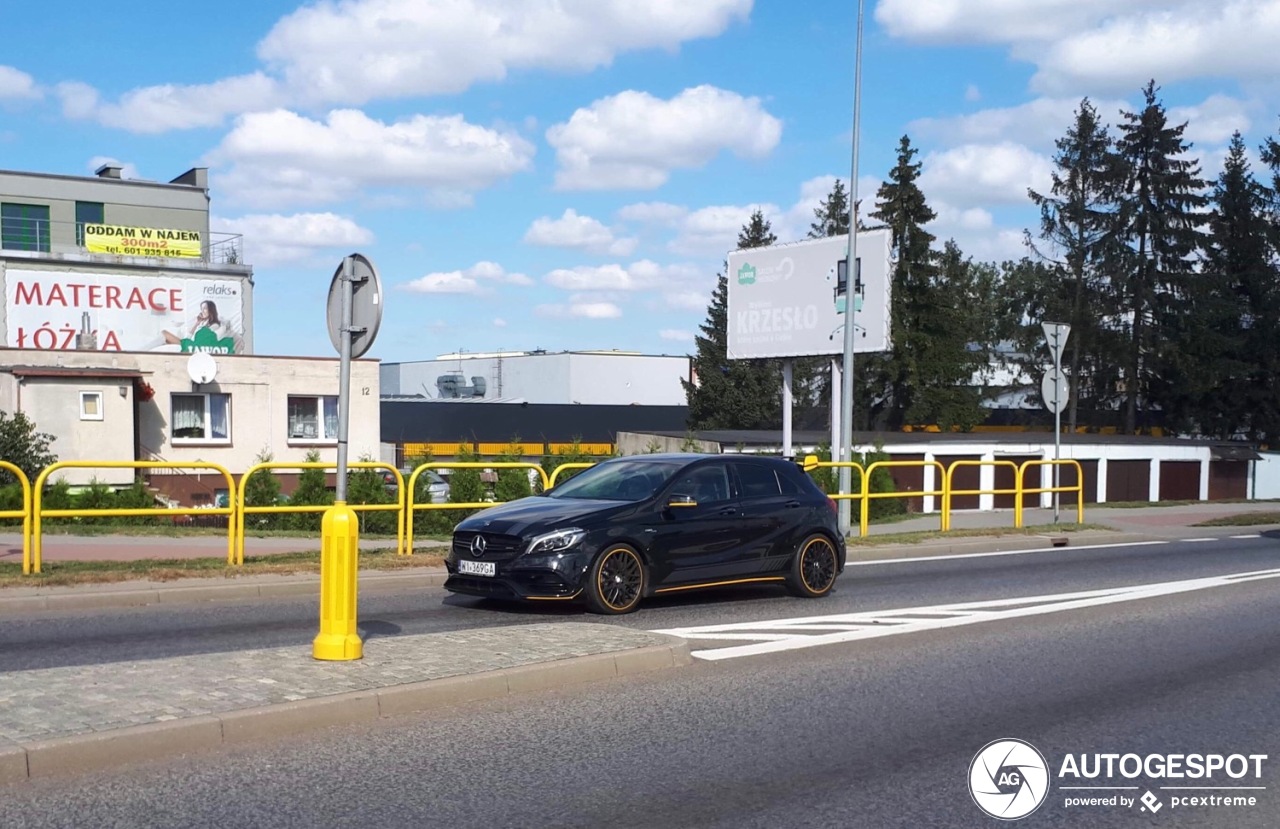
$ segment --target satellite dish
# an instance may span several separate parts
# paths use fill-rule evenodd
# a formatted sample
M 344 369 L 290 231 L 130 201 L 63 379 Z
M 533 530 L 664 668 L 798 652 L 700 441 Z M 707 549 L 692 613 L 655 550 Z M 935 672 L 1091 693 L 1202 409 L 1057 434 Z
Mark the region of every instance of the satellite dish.
M 211 354 L 204 352 L 191 353 L 187 366 L 189 376 L 193 383 L 200 384 L 206 384 L 211 382 L 215 379 L 217 371 L 217 364 Z

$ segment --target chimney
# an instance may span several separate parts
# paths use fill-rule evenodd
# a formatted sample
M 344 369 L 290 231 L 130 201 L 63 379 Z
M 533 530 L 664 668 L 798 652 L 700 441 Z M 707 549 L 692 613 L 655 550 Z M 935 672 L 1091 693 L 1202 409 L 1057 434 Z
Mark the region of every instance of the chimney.
M 193 168 L 173 179 L 170 183 L 184 185 L 208 190 L 208 179 L 207 168 Z
M 101 178 L 108 179 L 121 179 L 122 167 L 111 164 L 104 164 L 95 171 L 95 175 Z

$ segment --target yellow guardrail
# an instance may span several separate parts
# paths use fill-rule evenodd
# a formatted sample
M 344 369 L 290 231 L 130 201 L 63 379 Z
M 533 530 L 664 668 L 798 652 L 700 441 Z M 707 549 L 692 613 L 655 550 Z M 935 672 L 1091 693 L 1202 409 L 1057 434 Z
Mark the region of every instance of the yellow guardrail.
M 860 523 L 860 537 L 866 537 L 868 533 L 869 517 L 869 507 L 871 499 L 892 498 L 930 497 L 946 497 L 946 468 L 937 460 L 911 461 L 876 461 L 868 466 L 863 477 Z M 916 492 L 889 492 L 873 493 L 869 491 L 871 477 L 878 468 L 910 468 L 919 467 L 923 469 L 933 467 L 940 471 L 943 489 L 938 489 Z
M 236 493 L 236 534 L 237 540 L 234 557 L 229 557 L 228 564 L 244 564 L 246 537 L 246 514 L 292 514 L 325 513 L 329 505 L 296 505 L 250 506 L 245 503 L 246 483 L 251 475 L 263 471 L 287 469 L 294 470 L 316 469 L 337 471 L 336 463 L 275 461 L 257 463 L 249 467 L 240 478 L 240 485 Z M 402 473 L 393 465 L 385 462 L 365 461 L 348 462 L 348 469 L 378 469 L 390 471 L 395 477 L 397 488 L 397 501 L 391 504 L 347 504 L 355 512 L 397 511 L 396 549 L 398 554 L 403 553 L 405 532 L 405 488 Z
M 1018 483 L 1019 493 L 1015 507 L 1015 527 L 1023 528 L 1023 495 L 1033 494 L 1073 492 L 1077 494 L 1077 523 L 1084 524 L 1084 480 L 1082 467 L 1078 461 L 1070 459 L 1051 460 L 1032 460 L 1022 463 L 1018 471 Z M 1075 486 L 1025 487 L 1023 483 L 1025 472 L 1031 467 L 1053 467 L 1055 466 L 1073 466 L 1076 472 L 1076 482 Z
M 1023 493 L 1020 487 L 1021 478 L 1018 465 L 1012 460 L 959 460 L 953 462 L 947 469 L 945 477 L 942 510 L 942 531 L 950 531 L 951 524 L 952 498 L 957 495 L 1000 495 L 1013 494 L 1016 498 L 1015 504 L 1020 507 Z M 953 486 L 953 476 L 956 469 L 962 467 L 982 467 L 989 466 L 998 468 L 1007 467 L 1013 470 L 1015 483 L 1012 489 L 998 489 L 955 490 Z M 1017 512 L 1015 510 L 1015 526 L 1020 526 L 1016 521 Z
M 836 469 L 849 468 L 858 472 L 859 478 L 857 485 L 858 491 L 847 493 L 828 493 L 828 497 L 834 501 L 845 500 L 859 500 L 863 497 L 862 488 L 862 481 L 866 479 L 866 471 L 861 463 L 850 461 L 841 462 L 835 461 L 822 461 L 812 462 L 807 459 L 804 466 L 805 472 L 810 472 L 815 469 L 826 468 Z M 851 481 L 851 486 L 855 485 Z
M 406 527 L 404 535 L 404 554 L 413 555 L 414 516 L 417 510 L 442 509 L 485 509 L 504 502 L 479 502 L 459 503 L 447 502 L 418 504 L 416 500 L 418 478 L 423 472 L 434 469 L 471 469 L 488 470 L 511 469 L 531 469 L 537 471 L 541 479 L 544 491 L 550 488 L 550 478 L 540 464 L 528 462 L 433 462 L 418 466 L 411 474 L 405 491 L 406 495 Z
M 42 522 L 44 517 L 119 517 L 181 515 L 228 515 L 228 562 L 230 563 L 235 550 L 236 527 L 235 510 L 236 483 L 230 472 L 221 464 L 199 461 L 181 462 L 123 461 L 62 461 L 53 464 L 42 471 L 32 487 L 31 527 L 32 572 L 40 574 L 42 563 Z M 81 509 L 66 509 L 44 510 L 42 506 L 45 484 L 52 473 L 64 469 L 165 469 L 208 470 L 221 474 L 227 482 L 230 507 L 176 507 Z
M 0 460 L 0 468 L 11 473 L 18 481 L 22 489 L 22 508 L 21 512 L 12 510 L 0 511 L 0 518 L 17 519 L 22 519 L 22 547 L 23 575 L 30 574 L 31 570 L 31 528 L 32 486 L 26 474 L 17 466 L 7 461 Z
M 597 463 L 575 462 L 569 462 L 561 465 L 555 468 L 549 478 L 547 489 L 554 488 L 562 471 L 574 469 L 585 469 L 592 468 Z

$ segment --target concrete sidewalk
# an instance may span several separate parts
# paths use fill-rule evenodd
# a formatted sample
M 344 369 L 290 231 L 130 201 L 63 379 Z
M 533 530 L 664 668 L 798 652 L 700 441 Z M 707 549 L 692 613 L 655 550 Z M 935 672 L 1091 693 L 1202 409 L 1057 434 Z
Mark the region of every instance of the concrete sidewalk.
M 346 662 L 314 661 L 309 646 L 279 648 L 0 673 L 0 785 L 39 777 L 80 772 L 277 737 L 331 726 L 363 722 L 450 705 L 678 667 L 691 663 L 687 642 L 676 638 L 599 623 L 537 624 L 420 635 L 366 638 L 363 659 Z

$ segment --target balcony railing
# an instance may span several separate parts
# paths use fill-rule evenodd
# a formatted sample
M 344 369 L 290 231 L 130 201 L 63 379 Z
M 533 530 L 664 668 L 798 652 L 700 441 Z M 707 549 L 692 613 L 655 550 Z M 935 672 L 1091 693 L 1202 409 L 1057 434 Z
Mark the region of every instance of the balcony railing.
M 0 252 L 7 253 L 15 252 L 56 255 L 74 254 L 89 257 L 105 257 L 114 260 L 122 255 L 132 258 L 155 259 L 211 265 L 246 265 L 241 234 L 212 232 L 202 235 L 197 255 L 175 255 L 141 246 L 120 253 L 91 251 L 86 244 L 85 223 L 53 221 L 5 216 L 0 221 Z M 156 230 L 139 226 L 140 230 Z

